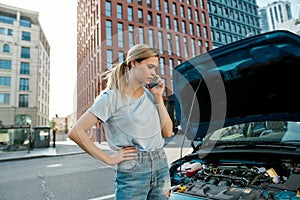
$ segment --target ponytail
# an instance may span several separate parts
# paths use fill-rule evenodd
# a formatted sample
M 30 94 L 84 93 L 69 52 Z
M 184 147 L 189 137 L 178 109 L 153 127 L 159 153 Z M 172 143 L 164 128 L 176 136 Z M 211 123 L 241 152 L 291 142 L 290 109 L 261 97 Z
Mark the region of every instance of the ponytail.
M 119 89 L 122 97 L 126 96 L 125 95 L 125 93 L 124 88 L 128 81 L 128 75 L 127 73 L 129 69 L 129 67 L 126 62 L 124 62 L 122 63 L 116 64 L 108 73 L 106 77 L 108 81 L 107 82 L 106 89 L 112 90 L 113 89 Z

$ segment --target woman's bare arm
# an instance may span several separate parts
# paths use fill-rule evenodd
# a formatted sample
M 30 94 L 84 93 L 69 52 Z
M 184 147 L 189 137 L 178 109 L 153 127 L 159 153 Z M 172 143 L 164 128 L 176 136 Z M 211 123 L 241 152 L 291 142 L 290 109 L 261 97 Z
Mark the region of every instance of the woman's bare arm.
M 130 160 L 134 159 L 135 154 L 136 150 L 130 147 L 125 148 L 121 149 L 111 156 L 106 154 L 106 153 L 97 147 L 91 140 L 88 135 L 88 132 L 92 126 L 94 126 L 99 121 L 97 117 L 89 112 L 85 112 L 80 118 L 72 128 L 69 134 L 69 138 L 79 145 L 83 150 L 95 158 L 109 165 L 114 165 L 126 160 Z

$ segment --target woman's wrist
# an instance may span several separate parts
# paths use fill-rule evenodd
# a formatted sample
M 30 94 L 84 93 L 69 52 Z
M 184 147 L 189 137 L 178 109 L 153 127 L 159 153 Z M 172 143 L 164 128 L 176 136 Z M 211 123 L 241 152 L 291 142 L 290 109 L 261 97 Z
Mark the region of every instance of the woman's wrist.
M 162 96 L 160 95 L 156 95 L 158 96 L 154 96 L 154 97 L 156 104 L 164 104 L 164 101 Z

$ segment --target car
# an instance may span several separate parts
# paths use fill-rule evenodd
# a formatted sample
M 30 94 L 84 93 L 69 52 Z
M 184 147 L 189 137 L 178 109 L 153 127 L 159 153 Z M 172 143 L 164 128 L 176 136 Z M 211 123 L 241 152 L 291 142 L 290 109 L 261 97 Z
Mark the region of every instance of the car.
M 300 36 L 288 31 L 280 30 L 252 36 L 212 50 L 183 62 L 174 69 L 173 75 L 174 102 L 176 118 L 181 126 L 185 141 L 190 141 L 193 148 L 192 153 L 185 155 L 179 155 L 179 159 L 174 161 L 170 165 L 170 174 L 172 187 L 168 195 L 171 200 L 185 200 L 212 199 L 217 200 L 300 199 L 300 99 L 299 95 L 300 77 Z

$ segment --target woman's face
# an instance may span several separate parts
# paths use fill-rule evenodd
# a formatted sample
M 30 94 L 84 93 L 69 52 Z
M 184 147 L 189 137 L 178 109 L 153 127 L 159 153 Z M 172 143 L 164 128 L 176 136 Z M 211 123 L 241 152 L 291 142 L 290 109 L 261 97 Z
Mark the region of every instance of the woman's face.
M 158 57 L 150 57 L 140 62 L 134 62 L 133 71 L 134 69 L 134 79 L 141 83 L 149 84 L 153 78 L 154 77 L 156 76 L 156 72 L 158 68 L 159 62 Z

